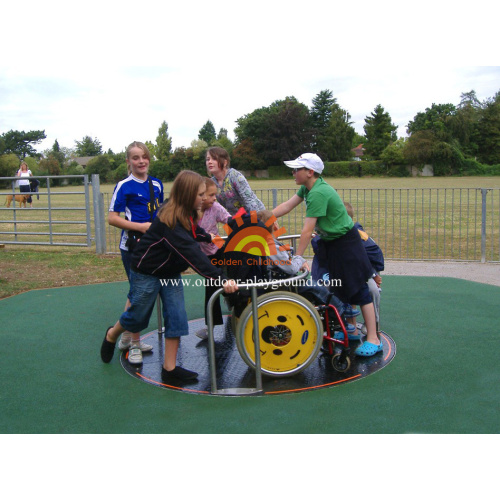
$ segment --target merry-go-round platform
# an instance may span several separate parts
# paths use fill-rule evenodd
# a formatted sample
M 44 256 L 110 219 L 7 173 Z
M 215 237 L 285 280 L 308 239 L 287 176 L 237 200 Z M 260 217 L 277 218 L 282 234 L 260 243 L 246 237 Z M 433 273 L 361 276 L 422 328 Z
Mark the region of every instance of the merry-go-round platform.
M 156 330 L 144 334 L 141 339 L 154 347 L 152 351 L 143 353 L 143 362 L 140 366 L 128 363 L 128 351 L 123 352 L 120 359 L 121 365 L 127 373 L 145 383 L 154 385 L 160 388 L 202 395 L 212 395 L 208 340 L 200 340 L 194 333 L 205 326 L 204 318 L 189 321 L 190 334 L 181 338 L 177 359 L 178 365 L 197 372 L 198 376 L 197 380 L 171 385 L 162 382 L 161 375 L 164 353 L 163 335 Z M 338 372 L 333 368 L 330 356 L 322 350 L 317 357 L 301 372 L 285 377 L 262 376 L 262 395 L 275 395 L 322 389 L 357 380 L 370 375 L 382 369 L 394 359 L 396 352 L 395 342 L 388 334 L 382 331 L 380 337 L 383 344 L 383 351 L 371 357 L 354 356 L 354 351 L 360 342 L 356 341 L 350 343 L 350 367 L 344 372 Z M 254 388 L 256 381 L 255 370 L 244 362 L 238 350 L 231 326 L 230 316 L 224 316 L 224 324 L 214 328 L 214 338 L 215 372 L 217 388 L 222 391 L 231 388 Z

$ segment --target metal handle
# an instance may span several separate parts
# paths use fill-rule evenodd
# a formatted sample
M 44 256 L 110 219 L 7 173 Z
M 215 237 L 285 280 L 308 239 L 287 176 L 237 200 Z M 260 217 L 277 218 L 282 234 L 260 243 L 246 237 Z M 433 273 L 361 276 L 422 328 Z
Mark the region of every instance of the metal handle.
M 211 394 L 235 395 L 252 394 L 258 395 L 263 393 L 262 384 L 261 362 L 260 351 L 260 340 L 258 326 L 257 288 L 264 288 L 288 285 L 307 277 L 310 271 L 304 271 L 302 274 L 289 278 L 258 283 L 252 283 L 238 284 L 238 289 L 251 289 L 252 299 L 252 306 L 253 328 L 255 348 L 255 355 L 256 387 L 251 389 L 237 388 L 223 389 L 217 390 L 215 350 L 213 316 L 213 305 L 223 291 L 223 288 L 218 289 L 210 298 L 207 305 L 207 318 L 209 362 L 211 385 Z

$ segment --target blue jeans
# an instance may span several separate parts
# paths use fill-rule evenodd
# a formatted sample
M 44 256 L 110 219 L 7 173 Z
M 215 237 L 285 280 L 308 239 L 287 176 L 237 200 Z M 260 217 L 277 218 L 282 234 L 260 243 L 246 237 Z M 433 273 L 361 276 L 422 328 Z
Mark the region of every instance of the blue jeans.
M 187 314 L 185 308 L 183 289 L 180 273 L 169 280 L 165 279 L 163 285 L 159 278 L 130 270 L 130 308 L 122 314 L 119 321 L 123 328 L 131 332 L 138 333 L 147 328 L 158 294 L 160 294 L 163 307 L 163 313 L 165 330 L 164 336 L 170 338 L 185 336 L 189 333 Z

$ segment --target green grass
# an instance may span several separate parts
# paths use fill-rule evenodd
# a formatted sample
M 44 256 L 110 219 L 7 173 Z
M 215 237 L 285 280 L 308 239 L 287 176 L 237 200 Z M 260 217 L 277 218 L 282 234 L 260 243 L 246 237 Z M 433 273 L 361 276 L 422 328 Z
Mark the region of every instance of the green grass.
M 492 189 L 487 196 L 486 228 L 487 236 L 486 246 L 487 260 L 499 260 L 500 250 L 499 217 L 500 177 L 427 177 L 407 178 L 364 177 L 360 178 L 326 178 L 344 200 L 348 201 L 354 206 L 355 216 L 384 250 L 386 258 L 399 259 L 434 259 L 481 260 L 481 193 L 478 188 Z M 85 220 L 83 186 L 51 187 L 50 206 L 55 209 L 51 223 L 54 231 L 61 234 L 53 236 L 53 243 L 70 243 L 74 245 L 86 245 L 88 237 L 93 239 L 92 228 L 88 235 Z M 49 243 L 49 235 L 20 233 L 49 233 L 47 191 L 42 186 L 40 200 L 34 200 L 34 209 L 7 210 L 0 203 L 1 220 L 13 220 L 14 215 L 16 222 L 0 222 L 0 232 L 7 233 L 16 230 L 19 234 L 0 234 L 0 241 Z M 287 200 L 298 188 L 292 177 L 283 180 L 251 179 L 250 185 L 268 208 Z M 290 235 L 300 233 L 306 208 L 303 203 L 280 221 Z M 120 230 L 107 226 L 107 252 L 117 253 Z M 115 184 L 103 184 L 100 189 L 104 196 L 104 206 L 107 210 Z M 90 222 L 93 229 L 92 191 L 90 188 Z M 166 194 L 170 191 L 172 183 L 164 183 Z

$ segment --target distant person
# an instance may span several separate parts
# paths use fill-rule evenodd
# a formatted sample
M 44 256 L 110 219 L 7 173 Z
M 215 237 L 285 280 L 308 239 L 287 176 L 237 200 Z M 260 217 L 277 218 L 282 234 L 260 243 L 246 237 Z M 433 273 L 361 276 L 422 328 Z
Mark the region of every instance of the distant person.
M 257 211 L 265 209 L 265 206 L 252 190 L 248 182 L 242 173 L 230 167 L 230 159 L 229 155 L 225 149 L 218 147 L 210 147 L 206 153 L 206 166 L 208 174 L 217 184 L 219 191 L 217 195 L 217 200 L 233 217 L 243 207 L 248 214 L 253 210 Z
M 173 183 L 169 199 L 160 209 L 157 216 L 137 245 L 132 255 L 131 266 L 130 295 L 131 305 L 121 316 L 114 326 L 108 328 L 101 346 L 101 360 L 107 364 L 111 361 L 118 336 L 126 331 L 139 332 L 147 327 L 158 295 L 162 299 L 165 328 L 164 357 L 161 378 L 164 383 L 187 382 L 198 377 L 196 372 L 177 365 L 177 355 L 181 337 L 189 334 L 188 319 L 185 306 L 181 273 L 190 267 L 196 272 L 207 279 L 212 278 L 220 282 L 226 294 L 234 292 L 239 288 L 234 280 L 227 280 L 219 269 L 211 264 L 210 259 L 201 251 L 196 237 L 201 236 L 210 241 L 212 237 L 197 226 L 198 211 L 204 199 L 206 187 L 203 178 L 197 173 L 185 169 L 179 173 Z
M 131 257 L 134 246 L 140 238 L 151 225 L 152 221 L 164 199 L 163 185 L 161 181 L 148 175 L 150 160 L 150 153 L 146 145 L 141 142 L 135 141 L 126 148 L 126 158 L 129 174 L 127 178 L 119 182 L 115 187 L 108 212 L 108 223 L 112 226 L 122 229 L 119 247 L 125 271 L 130 282 L 130 275 Z M 143 362 L 142 352 L 148 352 L 154 349 L 151 345 L 141 341 L 139 333 L 135 332 L 125 332 L 119 342 L 119 349 L 123 351 L 129 350 L 128 361 L 133 364 L 139 364 Z M 125 311 L 130 307 L 130 294 L 126 300 Z M 121 217 L 121 213 L 125 213 L 125 218 Z
M 31 193 L 30 181 L 29 177 L 32 176 L 32 172 L 29 169 L 27 163 L 23 161 L 20 165 L 20 167 L 15 176 L 21 177 L 18 181 L 19 188 L 21 193 Z M 26 201 L 30 204 L 30 208 L 33 208 L 32 198 L 30 194 Z
M 208 233 L 212 235 L 219 235 L 218 227 L 218 223 L 226 223 L 230 217 L 229 212 L 221 205 L 216 201 L 217 185 L 213 179 L 206 177 L 205 179 L 206 189 L 205 198 L 200 209 L 198 225 Z M 221 286 L 212 286 L 208 280 L 205 286 L 205 326 L 195 333 L 200 339 L 208 339 L 208 330 L 206 325 L 208 325 L 207 306 L 209 301 L 212 296 Z M 201 249 L 209 258 L 217 260 L 216 254 L 219 252 L 219 248 L 213 243 L 200 242 Z M 223 320 L 219 297 L 213 305 L 213 326 L 223 325 Z
M 30 192 L 33 193 L 37 193 L 37 200 L 41 199 L 40 198 L 39 193 L 38 195 L 40 182 L 38 179 L 30 179 Z
M 355 354 L 362 356 L 372 356 L 383 351 L 382 341 L 378 338 L 373 304 L 366 281 L 372 276 L 372 268 L 365 251 L 359 234 L 347 212 L 345 207 L 337 192 L 321 177 L 324 167 L 322 160 L 314 153 L 304 153 L 296 159 L 284 162 L 292 171 L 296 184 L 301 186 L 296 194 L 273 210 L 275 216 L 280 217 L 288 213 L 304 201 L 306 202 L 306 215 L 301 233 L 296 255 L 303 256 L 314 232 L 320 235 L 318 246 L 321 260 L 328 262 L 330 290 L 346 304 L 359 304 L 367 329 L 367 340 L 356 349 Z

